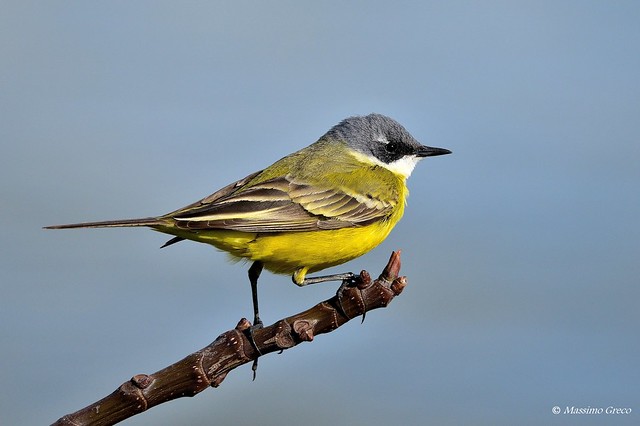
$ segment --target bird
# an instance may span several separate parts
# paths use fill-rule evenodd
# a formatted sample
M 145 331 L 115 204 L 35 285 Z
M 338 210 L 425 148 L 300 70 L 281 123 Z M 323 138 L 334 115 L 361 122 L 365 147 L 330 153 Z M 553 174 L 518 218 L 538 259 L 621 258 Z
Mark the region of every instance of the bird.
M 306 275 L 345 263 L 370 251 L 385 239 L 403 215 L 408 194 L 406 181 L 419 161 L 426 157 L 450 154 L 450 150 L 422 145 L 398 122 L 384 115 L 374 113 L 369 115 L 348 117 L 334 126 L 314 143 L 277 161 L 271 165 L 228 185 L 198 201 L 164 215 L 144 218 L 77 223 L 44 227 L 50 229 L 121 227 L 146 227 L 174 236 L 162 248 L 184 240 L 209 244 L 227 253 L 234 259 L 244 259 L 251 262 L 248 273 L 251 286 L 254 318 L 253 327 L 263 326 L 259 314 L 257 284 L 263 268 L 277 274 L 290 274 L 294 283 L 300 286 L 329 281 L 354 280 L 354 274 L 348 273 L 311 277 Z

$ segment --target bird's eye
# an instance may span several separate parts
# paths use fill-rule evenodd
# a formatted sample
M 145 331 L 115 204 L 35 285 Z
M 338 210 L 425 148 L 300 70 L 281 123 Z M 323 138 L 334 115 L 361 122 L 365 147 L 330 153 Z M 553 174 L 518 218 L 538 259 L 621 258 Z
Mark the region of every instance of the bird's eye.
M 393 154 L 397 152 L 398 148 L 398 144 L 394 142 L 390 142 L 385 145 L 386 152 Z

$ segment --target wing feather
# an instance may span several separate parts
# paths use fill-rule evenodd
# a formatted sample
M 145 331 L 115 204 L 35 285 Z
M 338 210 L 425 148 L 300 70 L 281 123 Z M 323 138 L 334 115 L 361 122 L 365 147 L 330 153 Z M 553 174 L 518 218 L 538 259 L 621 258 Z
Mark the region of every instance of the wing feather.
M 386 218 L 392 211 L 396 203 L 386 202 L 369 195 L 351 194 L 344 190 L 338 190 L 300 182 L 295 182 L 289 177 L 281 177 L 254 184 L 250 184 L 252 178 L 258 176 L 254 174 L 229 186 L 194 204 L 171 214 L 178 227 L 191 230 L 221 229 L 260 233 L 293 232 L 333 229 L 361 226 Z

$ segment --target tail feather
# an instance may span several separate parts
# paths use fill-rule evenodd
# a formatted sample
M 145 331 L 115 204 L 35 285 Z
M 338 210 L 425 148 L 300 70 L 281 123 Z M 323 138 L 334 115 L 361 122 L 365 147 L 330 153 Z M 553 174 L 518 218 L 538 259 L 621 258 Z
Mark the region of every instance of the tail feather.
M 163 223 L 157 218 L 151 217 L 149 218 L 129 219 L 92 222 L 47 226 L 43 228 L 48 229 L 62 229 L 85 228 L 121 227 L 155 226 Z
M 174 244 L 182 241 L 186 239 L 182 237 L 174 237 L 161 246 L 160 248 L 164 248 Z

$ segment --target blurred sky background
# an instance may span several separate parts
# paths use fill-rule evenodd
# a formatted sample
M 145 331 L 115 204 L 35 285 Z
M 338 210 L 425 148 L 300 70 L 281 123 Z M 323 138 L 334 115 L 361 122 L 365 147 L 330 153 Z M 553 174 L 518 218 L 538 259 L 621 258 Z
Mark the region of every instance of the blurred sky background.
M 261 359 L 257 380 L 251 383 L 250 364 L 233 371 L 219 388 L 166 404 L 128 420 L 129 425 L 259 424 L 263 425 L 640 424 L 640 3 L 632 1 L 343 2 L 36 2 L 2 1 L 0 17 L 0 248 L 0 424 L 47 424 L 108 394 L 136 373 L 152 373 L 204 346 L 252 311 L 246 265 L 228 263 L 226 256 L 205 245 L 187 242 L 160 250 L 167 237 L 144 229 L 44 231 L 44 225 L 163 214 L 196 200 L 312 142 L 346 116 L 380 112 L 399 120 L 421 143 L 452 149 L 453 155 L 423 160 L 409 180 L 411 195 L 404 219 L 382 245 L 368 255 L 327 272 L 366 269 L 377 276 L 393 249 L 403 248 L 403 272 L 410 284 L 388 309 L 378 310 L 306 345 Z M 267 324 L 332 296 L 337 283 L 299 289 L 286 277 L 265 273 L 261 279 L 261 311 Z M 631 407 L 631 416 L 552 415 L 553 406 Z

